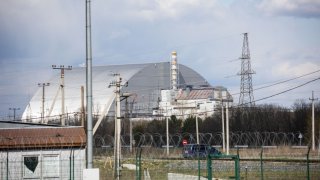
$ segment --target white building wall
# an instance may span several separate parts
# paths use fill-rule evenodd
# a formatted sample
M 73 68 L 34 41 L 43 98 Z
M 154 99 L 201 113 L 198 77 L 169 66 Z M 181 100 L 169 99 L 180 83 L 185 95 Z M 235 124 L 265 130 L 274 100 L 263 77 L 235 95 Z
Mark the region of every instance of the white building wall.
M 182 118 L 184 119 L 190 116 L 193 116 L 198 115 L 198 117 L 203 118 L 213 115 L 216 102 L 211 100 L 203 99 L 199 99 L 195 100 L 179 100 L 175 102 L 169 102 L 161 101 L 159 105 L 158 115 L 159 114 L 165 116 L 169 116 L 174 115 L 178 117 L 178 118 Z
M 61 149 L 55 150 L 28 150 L 4 151 L 0 151 L 0 179 L 8 179 L 12 180 L 31 179 L 54 179 L 65 180 L 70 179 L 70 172 L 72 177 L 79 180 L 83 179 L 82 174 L 83 169 L 85 169 L 85 149 Z M 30 171 L 24 164 L 24 157 L 32 157 L 38 157 L 38 163 L 36 167 L 34 172 Z M 72 174 L 72 168 L 75 171 Z M 71 169 L 69 168 L 71 164 Z M 71 160 L 74 159 L 74 161 Z
M 232 97 L 228 94 L 227 90 L 213 90 L 213 97 L 210 96 L 206 99 L 183 99 L 185 100 L 180 99 L 176 100 L 175 98 L 184 92 L 182 90 L 178 91 L 172 90 L 161 90 L 161 100 L 159 103 L 159 109 L 155 110 L 153 115 L 157 115 L 169 117 L 173 114 L 179 118 L 183 118 L 184 119 L 190 117 L 188 116 L 193 116 L 197 115 L 203 119 L 210 116 L 214 115 L 215 108 L 221 108 L 221 101 L 227 101 L 232 102 Z

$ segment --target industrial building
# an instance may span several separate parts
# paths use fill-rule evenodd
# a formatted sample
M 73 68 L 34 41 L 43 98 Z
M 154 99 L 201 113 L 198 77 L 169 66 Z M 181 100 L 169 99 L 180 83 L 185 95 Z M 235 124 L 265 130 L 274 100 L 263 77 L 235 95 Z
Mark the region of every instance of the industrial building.
M 86 135 L 83 127 L 52 127 L 46 126 L 39 127 L 26 124 L 20 124 L 29 127 L 20 128 L 1 128 L 0 133 L 0 179 L 83 179 L 82 171 L 85 169 Z M 16 126 L 20 125 L 17 122 Z
M 221 107 L 221 102 L 232 102 L 232 98 L 226 88 L 219 86 L 215 87 L 204 87 L 196 88 L 188 87 L 185 89 L 180 89 L 179 91 L 165 90 L 161 90 L 161 100 L 158 107 L 154 112 L 154 115 L 171 117 L 169 116 L 173 115 L 177 116 L 180 118 L 184 119 L 190 116 L 197 116 L 203 118 L 205 118 L 214 114 L 215 109 Z
M 122 84 L 121 88 L 122 102 L 122 111 L 126 110 L 132 112 L 132 118 L 153 118 L 153 116 L 184 115 L 183 118 L 193 113 L 198 113 L 209 117 L 214 112 L 214 108 L 223 101 L 232 101 L 232 97 L 228 92 L 226 88 L 218 86 L 213 87 L 197 72 L 186 66 L 178 63 L 176 52 L 172 52 L 171 59 L 169 62 L 118 65 L 98 66 L 92 68 L 93 100 L 93 111 L 94 117 L 102 118 L 107 115 L 114 112 L 113 104 L 115 97 L 115 88 L 110 85 L 116 81 L 117 77 L 121 77 Z M 85 73 L 86 69 L 79 67 L 65 72 L 62 74 L 57 74 L 48 81 L 49 85 L 44 88 L 39 88 L 30 101 L 23 114 L 22 120 L 28 122 L 39 122 L 46 123 L 53 119 L 60 119 L 63 113 L 66 119 L 75 118 L 79 117 L 83 112 L 85 105 L 84 99 L 85 93 L 83 89 L 86 80 Z

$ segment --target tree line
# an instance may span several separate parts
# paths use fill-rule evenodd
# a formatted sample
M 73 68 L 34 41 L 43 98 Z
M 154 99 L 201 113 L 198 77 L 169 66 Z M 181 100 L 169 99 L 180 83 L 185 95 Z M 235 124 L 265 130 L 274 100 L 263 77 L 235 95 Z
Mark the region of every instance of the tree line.
M 295 133 L 302 133 L 306 139 L 310 139 L 311 135 L 311 120 L 312 116 L 311 103 L 303 100 L 297 100 L 289 109 L 281 106 L 269 104 L 257 105 L 253 107 L 229 107 L 229 123 L 231 132 L 272 132 Z M 133 134 L 141 133 L 160 134 L 166 134 L 166 120 L 164 119 L 156 119 L 149 121 L 143 121 L 133 122 Z M 196 116 L 190 116 L 185 119 L 181 119 L 175 116 L 171 116 L 169 119 L 169 134 L 186 133 L 196 133 Z M 199 118 L 198 117 L 199 133 L 218 133 L 222 131 L 221 108 L 217 108 L 214 115 L 203 119 Z M 107 134 L 113 137 L 114 133 L 114 120 L 107 120 L 102 123 L 96 134 L 102 137 Z M 320 127 L 320 104 L 318 101 L 315 105 L 315 125 L 316 139 L 318 139 Z M 129 134 L 129 119 L 122 119 L 122 134 Z

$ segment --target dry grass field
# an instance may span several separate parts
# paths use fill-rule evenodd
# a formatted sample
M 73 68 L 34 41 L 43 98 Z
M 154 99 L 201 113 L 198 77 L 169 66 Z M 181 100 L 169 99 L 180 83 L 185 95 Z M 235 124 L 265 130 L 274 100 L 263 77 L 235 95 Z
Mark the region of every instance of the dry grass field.
M 261 148 L 251 148 L 231 149 L 230 153 L 235 155 L 239 152 L 240 162 L 240 175 L 242 179 L 260 179 L 262 175 L 266 179 L 307 179 L 308 175 L 307 158 L 308 149 L 299 147 L 291 148 L 293 147 L 282 146 L 284 147 L 267 147 L 263 148 L 262 161 L 260 160 L 261 154 Z M 199 160 L 197 159 L 184 159 L 181 154 L 182 150 L 181 148 L 174 148 L 170 149 L 170 155 L 166 156 L 166 150 L 160 148 L 142 147 L 141 162 L 141 175 L 143 179 L 146 175 L 152 179 L 157 180 L 167 179 L 167 173 L 178 173 L 198 176 L 207 177 L 208 172 L 206 159 Z M 113 167 L 113 149 L 105 149 L 103 150 L 96 150 L 95 162 L 95 166 L 100 169 L 100 175 L 101 179 L 112 179 L 114 174 Z M 213 177 L 227 179 L 234 177 L 235 169 L 234 161 L 224 159 L 220 160 L 213 160 L 212 165 Z M 319 150 L 314 151 L 310 151 L 309 158 L 309 175 L 310 179 L 320 179 L 320 159 Z M 121 164 L 136 164 L 136 157 L 135 150 L 131 154 L 127 149 L 123 149 Z M 136 179 L 136 171 L 123 167 L 121 173 L 121 179 Z M 262 163 L 262 172 L 261 169 L 261 161 Z

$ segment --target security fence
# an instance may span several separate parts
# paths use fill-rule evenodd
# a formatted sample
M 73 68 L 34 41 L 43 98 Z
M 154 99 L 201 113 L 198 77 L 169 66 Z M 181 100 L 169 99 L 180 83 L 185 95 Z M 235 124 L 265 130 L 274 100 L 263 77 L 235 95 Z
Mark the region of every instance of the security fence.
M 256 133 L 232 133 L 232 143 L 230 151 L 231 156 L 222 155 L 218 157 L 196 158 L 182 158 L 182 143 L 183 139 L 187 139 L 189 143 L 195 143 L 195 134 L 190 133 L 170 135 L 169 153 L 168 155 L 165 147 L 166 143 L 166 139 L 164 135 L 158 134 L 134 134 L 135 144 L 131 149 L 128 136 L 122 136 L 121 163 L 121 174 L 120 178 L 125 180 L 129 179 L 150 179 L 154 180 L 171 179 L 203 179 L 218 178 L 227 179 L 231 178 L 250 179 L 320 179 L 320 150 L 310 151 L 304 143 L 300 144 L 297 134 L 273 133 L 266 133 L 262 134 Z M 50 137 L 41 136 L 41 134 L 37 134 L 32 139 L 20 136 L 9 139 L 0 138 L 1 142 L 13 141 L 17 144 L 20 144 L 19 148 L 14 148 L 4 147 L 0 152 L 0 179 L 7 180 L 30 179 L 72 179 L 79 180 L 83 179 L 82 172 L 86 165 L 85 145 L 82 140 L 78 142 L 77 139 L 84 138 L 71 138 L 70 129 L 67 129 L 69 133 L 65 135 L 61 132 L 55 133 Z M 109 136 L 95 137 L 94 142 L 94 167 L 100 168 L 100 180 L 114 179 L 115 175 L 114 166 L 114 160 L 113 137 Z M 212 146 L 221 144 L 221 134 L 200 134 L 201 143 Z M 222 147 L 216 147 L 221 151 Z M 35 147 L 27 146 L 31 144 Z M 49 129 L 45 129 L 47 133 Z M 247 142 L 248 146 L 244 146 Z
M 270 146 L 294 146 L 309 145 L 309 139 L 304 137 L 302 134 L 298 133 L 271 132 L 230 132 L 230 146 L 244 145 L 253 147 Z M 157 133 L 152 134 L 150 133 L 137 133 L 133 135 L 134 142 L 134 146 L 138 147 L 140 146 L 144 146 L 161 147 L 167 145 L 166 139 L 166 135 Z M 169 134 L 169 142 L 170 146 L 177 147 L 182 146 L 182 141 L 187 140 L 189 144 L 196 143 L 196 133 L 182 133 L 180 134 Z M 222 133 L 199 133 L 199 144 L 218 145 L 222 145 Z M 94 140 L 95 146 L 113 146 L 114 140 L 113 136 L 109 135 L 103 136 L 95 136 Z M 130 134 L 125 134 L 121 136 L 121 142 L 123 146 L 130 146 Z M 320 140 L 316 139 L 316 143 Z
M 135 180 L 150 179 L 155 180 L 178 179 L 208 179 L 212 178 L 231 179 L 320 179 L 320 157 L 317 151 L 310 151 L 304 148 L 297 149 L 288 147 L 268 147 L 251 149 L 243 148 L 232 149 L 229 155 L 213 156 L 209 158 L 182 158 L 182 148 L 170 148 L 170 153 L 168 157 L 165 148 L 158 148 L 147 146 L 138 148 L 134 148 L 133 152 L 129 152 L 127 148 L 122 149 L 123 154 L 121 162 L 122 166 L 120 179 L 130 179 Z M 100 174 L 101 180 L 114 178 L 113 160 L 112 156 L 113 152 L 113 148 L 106 148 L 95 157 L 95 165 L 100 168 Z

